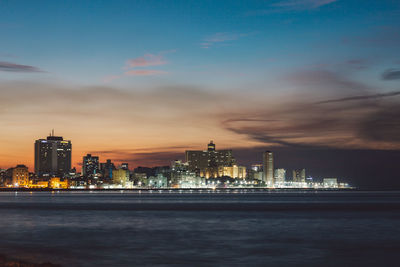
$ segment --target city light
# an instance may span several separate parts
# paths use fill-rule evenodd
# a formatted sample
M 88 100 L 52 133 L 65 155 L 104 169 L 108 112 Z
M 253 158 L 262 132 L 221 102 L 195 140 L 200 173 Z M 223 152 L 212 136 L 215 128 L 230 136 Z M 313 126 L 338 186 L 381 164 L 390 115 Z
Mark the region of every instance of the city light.
M 283 168 L 274 169 L 274 153 L 266 150 L 263 156 L 263 164 L 257 163 L 248 168 L 237 163 L 232 150 L 217 150 L 214 141 L 209 142 L 206 150 L 189 150 L 185 151 L 186 161 L 177 160 L 173 161 L 170 166 L 129 169 L 128 163 L 123 163 L 117 167 L 110 158 L 104 163 L 100 162 L 99 156 L 88 154 L 82 158 L 82 173 L 77 172 L 75 168 L 71 168 L 71 141 L 66 141 L 60 136 L 54 136 L 54 131 L 46 140 L 40 139 L 35 142 L 35 173 L 30 173 L 25 165 L 17 165 L 16 167 L 1 171 L 1 186 L 8 188 L 47 189 L 91 189 L 161 189 L 165 188 L 174 189 L 201 189 L 254 188 L 277 189 L 350 189 L 350 185 L 335 178 L 317 178 L 306 177 L 306 168 L 292 170 L 292 177 L 287 177 L 287 170 Z M 56 154 L 52 153 L 52 147 L 56 147 Z M 55 164 L 51 163 L 55 159 Z

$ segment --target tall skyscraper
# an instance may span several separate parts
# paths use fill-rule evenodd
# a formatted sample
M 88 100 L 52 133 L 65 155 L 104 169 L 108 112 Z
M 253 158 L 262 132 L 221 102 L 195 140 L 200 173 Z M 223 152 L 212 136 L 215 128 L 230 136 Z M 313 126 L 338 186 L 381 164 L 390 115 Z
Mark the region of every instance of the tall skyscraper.
M 269 186 L 273 186 L 274 184 L 274 176 L 273 157 L 273 152 L 269 151 L 265 151 L 263 154 L 263 162 L 264 178 L 264 182 Z
M 92 156 L 91 154 L 87 154 L 87 155 L 83 157 L 82 174 L 82 175 L 87 177 L 88 176 L 98 174 L 99 172 L 100 165 L 99 164 L 99 157 L 97 156 Z
M 70 171 L 71 167 L 71 154 L 72 146 L 71 141 L 65 140 L 60 136 L 54 136 L 54 131 L 45 139 L 39 139 L 35 141 L 35 173 L 40 177 L 45 177 L 58 176 L 62 177 Z

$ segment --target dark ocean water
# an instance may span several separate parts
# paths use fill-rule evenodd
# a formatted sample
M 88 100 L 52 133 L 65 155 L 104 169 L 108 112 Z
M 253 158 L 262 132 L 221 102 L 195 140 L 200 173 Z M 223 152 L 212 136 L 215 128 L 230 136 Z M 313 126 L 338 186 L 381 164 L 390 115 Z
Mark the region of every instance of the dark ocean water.
M 175 193 L 140 193 L 126 192 L 112 192 L 85 193 L 73 192 L 24 192 L 0 192 L 0 253 L 21 259 L 39 262 L 49 261 L 67 266 L 140 266 L 144 265 L 263 266 L 400 266 L 400 192 L 283 192 L 267 193 Z

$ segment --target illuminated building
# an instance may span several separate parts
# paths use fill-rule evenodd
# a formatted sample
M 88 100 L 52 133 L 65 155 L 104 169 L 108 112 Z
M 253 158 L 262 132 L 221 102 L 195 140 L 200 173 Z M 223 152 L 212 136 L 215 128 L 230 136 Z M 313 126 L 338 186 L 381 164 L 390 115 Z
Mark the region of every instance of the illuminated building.
M 29 188 L 48 188 L 49 186 L 49 182 L 47 181 L 38 181 L 34 183 L 30 183 L 29 186 Z
M 146 186 L 148 185 L 148 181 L 147 174 L 145 173 L 134 173 L 133 177 L 134 177 L 135 184 L 138 186 Z
M 56 189 L 68 189 L 69 184 L 67 179 L 63 180 L 62 180 L 58 177 L 54 177 L 50 179 L 49 184 L 49 188 Z
M 148 182 L 148 186 L 154 188 L 163 188 L 168 187 L 168 184 L 167 177 L 161 174 L 159 174 L 155 177 L 153 176 L 149 177 Z
M 128 170 L 129 170 L 128 163 L 122 163 L 121 165 L 121 169 Z
M 296 170 L 293 170 L 293 182 L 301 183 L 305 183 L 306 182 L 306 178 L 305 169 L 300 169 Z
M 275 183 L 278 184 L 283 184 L 285 182 L 286 178 L 286 170 L 281 168 L 279 169 L 275 169 Z
M 263 166 L 261 165 L 263 164 L 252 164 L 251 166 L 251 170 L 255 171 L 256 172 L 262 171 Z
M 15 187 L 28 187 L 29 185 L 29 174 L 28 167 L 27 167 L 24 165 L 17 165 L 16 167 L 12 169 L 12 186 Z
M 250 168 L 247 173 L 248 179 L 253 180 L 257 180 L 262 181 L 263 179 L 263 168 L 262 164 L 252 164 Z
M 180 181 L 181 181 L 187 177 L 195 177 L 196 175 L 196 173 L 191 171 L 189 171 L 189 165 L 187 162 L 185 163 L 180 160 L 175 160 L 171 165 L 171 169 L 170 176 L 171 186 L 178 186 Z
M 266 185 L 270 186 L 274 185 L 274 176 L 273 157 L 273 152 L 269 151 L 265 151 L 263 154 L 263 163 L 264 177 L 264 181 L 266 184 Z
M 112 163 L 110 159 L 107 159 L 105 163 L 100 163 L 100 170 L 104 178 L 108 179 L 112 179 L 112 171 L 116 169 L 114 163 Z
M 0 169 L 0 186 L 3 187 L 5 186 L 6 182 L 6 169 Z
M 71 141 L 65 140 L 60 136 L 54 136 L 54 131 L 45 139 L 39 139 L 35 141 L 35 172 L 38 177 L 47 177 L 58 176 L 63 177 L 70 171 L 71 167 L 71 152 L 72 146 Z
M 91 154 L 87 154 L 87 155 L 83 157 L 82 174 L 85 177 L 92 176 L 100 173 L 99 170 L 99 157 L 97 156 L 92 156 Z
M 228 176 L 232 178 L 246 179 L 246 167 L 242 166 L 232 165 L 234 166 L 220 166 L 218 169 L 218 171 L 219 177 L 224 176 Z
M 114 184 L 123 186 L 124 188 L 129 182 L 129 171 L 122 169 L 117 169 L 112 171 L 112 180 Z
M 218 167 L 223 166 L 233 166 L 236 162 L 235 158 L 233 157 L 232 150 L 216 150 L 215 145 L 212 140 L 207 146 L 207 150 L 203 151 L 197 151 L 187 150 L 185 153 L 185 157 L 189 167 L 189 171 L 194 171 L 199 175 L 207 178 L 214 177 L 218 177 Z
M 323 186 L 326 188 L 337 188 L 338 186 L 337 178 L 324 178 L 323 181 Z

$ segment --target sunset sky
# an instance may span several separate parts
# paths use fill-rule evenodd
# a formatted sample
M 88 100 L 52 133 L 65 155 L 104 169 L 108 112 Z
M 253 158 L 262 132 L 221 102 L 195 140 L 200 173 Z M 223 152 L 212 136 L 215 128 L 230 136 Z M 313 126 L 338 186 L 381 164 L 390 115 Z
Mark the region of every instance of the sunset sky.
M 184 155 L 184 149 L 202 149 L 213 139 L 219 148 L 237 149 L 237 156 L 245 164 L 261 162 L 258 154 L 249 160 L 249 151 L 270 148 L 286 151 L 304 149 L 389 151 L 400 151 L 400 2 L 396 0 L 375 0 L 353 1 L 340 0 L 168 1 L 0 1 L 0 169 L 24 163 L 33 169 L 33 144 L 35 139 L 45 138 L 54 127 L 55 133 L 73 142 L 73 165 L 77 167 L 85 152 L 99 155 L 102 161 L 109 158 L 119 162 L 128 161 L 132 166 L 165 164 Z

